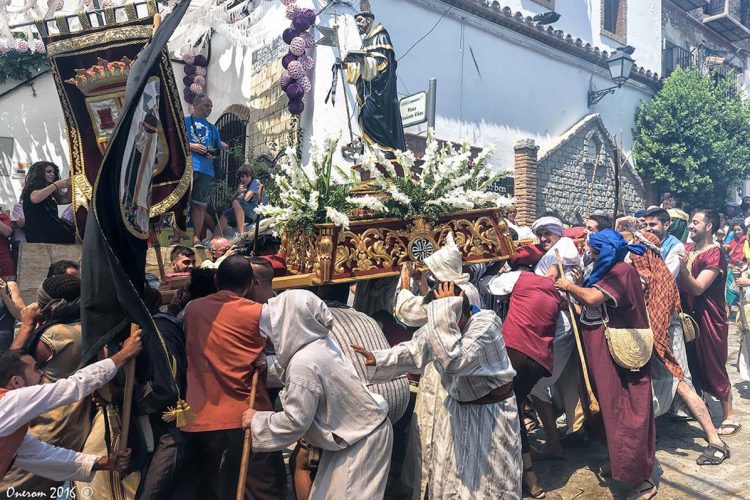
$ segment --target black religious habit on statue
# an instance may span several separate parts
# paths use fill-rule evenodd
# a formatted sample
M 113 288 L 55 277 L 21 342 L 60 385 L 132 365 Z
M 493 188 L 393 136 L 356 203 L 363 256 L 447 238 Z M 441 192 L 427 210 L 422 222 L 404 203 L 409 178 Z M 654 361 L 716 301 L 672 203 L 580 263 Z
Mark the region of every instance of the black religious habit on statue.
M 397 89 L 397 64 L 393 47 L 387 30 L 380 24 L 372 29 L 365 37 L 361 51 L 367 52 L 367 56 L 375 59 L 377 67 L 377 74 L 373 79 L 368 81 L 363 78 L 364 68 L 361 68 L 361 73 L 356 83 L 359 108 L 359 123 L 363 136 L 368 143 L 375 143 L 387 150 L 397 149 L 406 150 Z

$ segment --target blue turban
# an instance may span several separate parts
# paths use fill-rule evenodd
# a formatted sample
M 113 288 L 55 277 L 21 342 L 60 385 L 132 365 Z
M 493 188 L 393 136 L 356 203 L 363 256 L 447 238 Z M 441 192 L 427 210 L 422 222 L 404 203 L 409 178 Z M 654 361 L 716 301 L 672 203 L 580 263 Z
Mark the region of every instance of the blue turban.
M 632 252 L 639 256 L 644 254 L 646 249 L 642 244 L 628 244 L 619 232 L 609 228 L 589 235 L 588 242 L 589 246 L 598 256 L 594 264 L 593 270 L 588 279 L 586 279 L 583 285 L 588 288 L 593 285 L 606 275 L 616 263 L 623 261 L 628 252 Z

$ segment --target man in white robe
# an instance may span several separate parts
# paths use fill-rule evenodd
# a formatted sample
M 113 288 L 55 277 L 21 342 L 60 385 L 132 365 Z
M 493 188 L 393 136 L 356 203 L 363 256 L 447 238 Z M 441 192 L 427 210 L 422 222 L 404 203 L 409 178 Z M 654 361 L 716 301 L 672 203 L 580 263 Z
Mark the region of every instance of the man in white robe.
M 544 427 L 546 439 L 544 454 L 548 457 L 563 457 L 563 451 L 556 425 L 550 390 L 558 381 L 569 362 L 575 346 L 569 314 L 567 310 L 563 310 L 559 313 L 553 348 L 554 361 L 552 374 L 539 380 L 531 392 L 539 416 Z M 544 254 L 533 270 L 537 275 L 558 278 L 557 253 L 560 255 L 566 279 L 572 279 L 574 270 L 583 268 L 583 261 L 573 240 L 567 237 L 562 236 L 564 229 L 563 223 L 557 217 L 542 217 L 534 222 L 532 229 L 539 239 Z M 576 410 L 578 405 L 577 386 L 575 382 L 566 380 L 566 386 L 560 392 L 563 397 L 568 425 L 568 433 L 574 433 L 583 426 L 583 413 Z
M 456 296 L 453 283 L 443 283 L 435 290 L 435 299 L 428 304 L 428 323 L 416 332 L 412 340 L 388 349 L 371 353 L 358 346 L 352 346 L 366 358 L 371 383 L 385 381 L 407 372 L 418 373 L 433 361 L 447 395 L 438 408 L 435 425 L 440 432 L 435 433 L 433 451 L 429 464 L 430 476 L 428 488 L 430 498 L 494 499 L 521 498 L 521 480 L 522 468 L 520 434 L 516 401 L 513 394 L 512 381 L 516 373 L 510 364 L 501 332 L 501 322 L 493 311 L 482 310 L 474 314 L 463 294 Z
M 19 351 L 7 351 L 3 353 L 0 370 L 0 481 L 13 463 L 20 469 L 58 481 L 74 481 L 90 482 L 97 470 L 126 471 L 130 458 L 130 450 L 119 450 L 104 456 L 83 453 L 50 445 L 27 433 L 29 421 L 55 408 L 73 403 L 86 397 L 112 380 L 119 369 L 132 360 L 142 349 L 141 332 L 139 331 L 124 342 L 122 349 L 111 357 L 80 369 L 68 378 L 61 379 L 53 383 L 41 384 L 42 373 L 32 357 Z M 20 496 L 45 496 L 22 490 L 16 493 L 28 493 Z M 14 497 L 13 488 L 9 488 L 3 496 Z
M 280 412 L 247 410 L 242 417 L 242 427 L 252 429 L 252 447 L 254 451 L 271 451 L 282 450 L 301 439 L 323 450 L 309 499 L 340 498 L 383 499 L 389 470 L 392 442 L 392 427 L 387 415 L 388 407 L 383 398 L 368 391 L 352 366 L 329 335 L 334 318 L 323 301 L 308 291 L 291 290 L 271 299 L 263 307 L 260 320 L 260 331 L 269 337 L 275 348 L 276 357 L 268 356 L 269 377 L 278 375 L 285 387 L 280 396 L 285 410 Z
M 414 413 L 416 417 L 412 421 L 403 474 L 413 483 L 413 499 L 420 500 L 424 497 L 430 473 L 428 467 L 433 448 L 435 416 L 447 393 L 440 383 L 439 375 L 431 364 L 423 369 L 419 384 Z M 463 272 L 463 261 L 461 251 L 455 243 L 453 233 L 448 233 L 443 247 L 423 261 L 434 279 L 440 282 L 453 282 L 463 290 L 470 303 L 479 307 L 481 303 L 479 291 L 470 281 L 470 274 Z M 411 327 L 421 327 L 427 323 L 427 308 L 423 301 L 429 289 L 424 271 L 418 284 L 419 290 L 412 291 L 410 266 L 405 264 L 402 270 L 401 281 L 394 308 L 394 316 L 405 325 Z
M 479 292 L 475 286 L 470 283 L 470 273 L 463 273 L 463 260 L 461 252 L 456 244 L 452 233 L 447 233 L 444 246 L 423 261 L 432 277 L 439 282 L 453 282 L 463 290 L 472 305 L 481 306 Z M 394 316 L 405 325 L 412 327 L 420 327 L 427 323 L 426 308 L 423 303 L 423 297 L 427 290 L 425 278 L 416 293 L 412 289 L 410 266 L 404 265 L 402 269 L 402 278 L 394 309 Z

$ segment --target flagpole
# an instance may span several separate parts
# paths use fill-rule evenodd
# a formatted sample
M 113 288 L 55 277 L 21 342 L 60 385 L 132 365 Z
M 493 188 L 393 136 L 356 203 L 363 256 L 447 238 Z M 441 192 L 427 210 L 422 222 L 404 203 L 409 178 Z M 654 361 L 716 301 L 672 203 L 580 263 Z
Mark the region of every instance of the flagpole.
M 125 367 L 125 386 L 123 396 L 123 409 L 121 431 L 120 444 L 119 448 L 123 450 L 127 449 L 127 445 L 132 411 L 132 405 L 135 375 L 135 368 L 136 360 L 134 357 Z M 158 13 L 154 17 L 154 33 L 159 26 L 161 19 Z M 135 323 L 131 323 L 131 329 L 130 333 L 131 337 L 139 330 L 139 326 Z M 155 237 L 156 245 L 155 249 L 157 254 L 157 261 L 161 261 L 161 255 L 158 241 Z M 159 269 L 162 273 L 163 262 Z M 156 237 L 155 231 L 154 236 Z
M 151 245 L 155 253 L 156 258 L 159 270 L 160 279 L 163 284 L 166 280 L 166 276 L 162 253 L 161 252 L 161 246 L 160 242 L 158 238 L 158 233 L 155 226 L 152 225 L 151 230 Z
M 127 449 L 127 445 L 129 434 L 129 430 L 132 411 L 132 406 L 135 372 L 135 365 L 136 361 L 134 357 L 125 367 L 126 378 L 123 396 L 123 408 L 119 449 L 123 450 Z M 135 333 L 139 330 L 139 326 L 135 323 L 131 323 L 131 327 L 130 336 L 133 337 Z

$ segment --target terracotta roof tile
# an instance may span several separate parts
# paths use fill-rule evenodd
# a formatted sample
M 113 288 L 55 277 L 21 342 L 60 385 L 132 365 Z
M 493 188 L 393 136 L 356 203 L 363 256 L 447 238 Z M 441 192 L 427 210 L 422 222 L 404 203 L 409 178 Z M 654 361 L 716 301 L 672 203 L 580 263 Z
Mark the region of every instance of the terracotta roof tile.
M 529 16 L 525 17 L 521 12 L 513 12 L 509 6 L 501 7 L 498 1 L 480 0 L 441 0 L 441 2 L 470 13 L 501 26 L 513 30 L 557 49 L 593 63 L 608 70 L 607 59 L 611 56 L 609 52 L 564 32 L 553 28 L 551 25 L 540 25 Z M 634 64 L 630 77 L 655 89 L 659 88 L 661 84 L 660 76 L 656 73 Z

